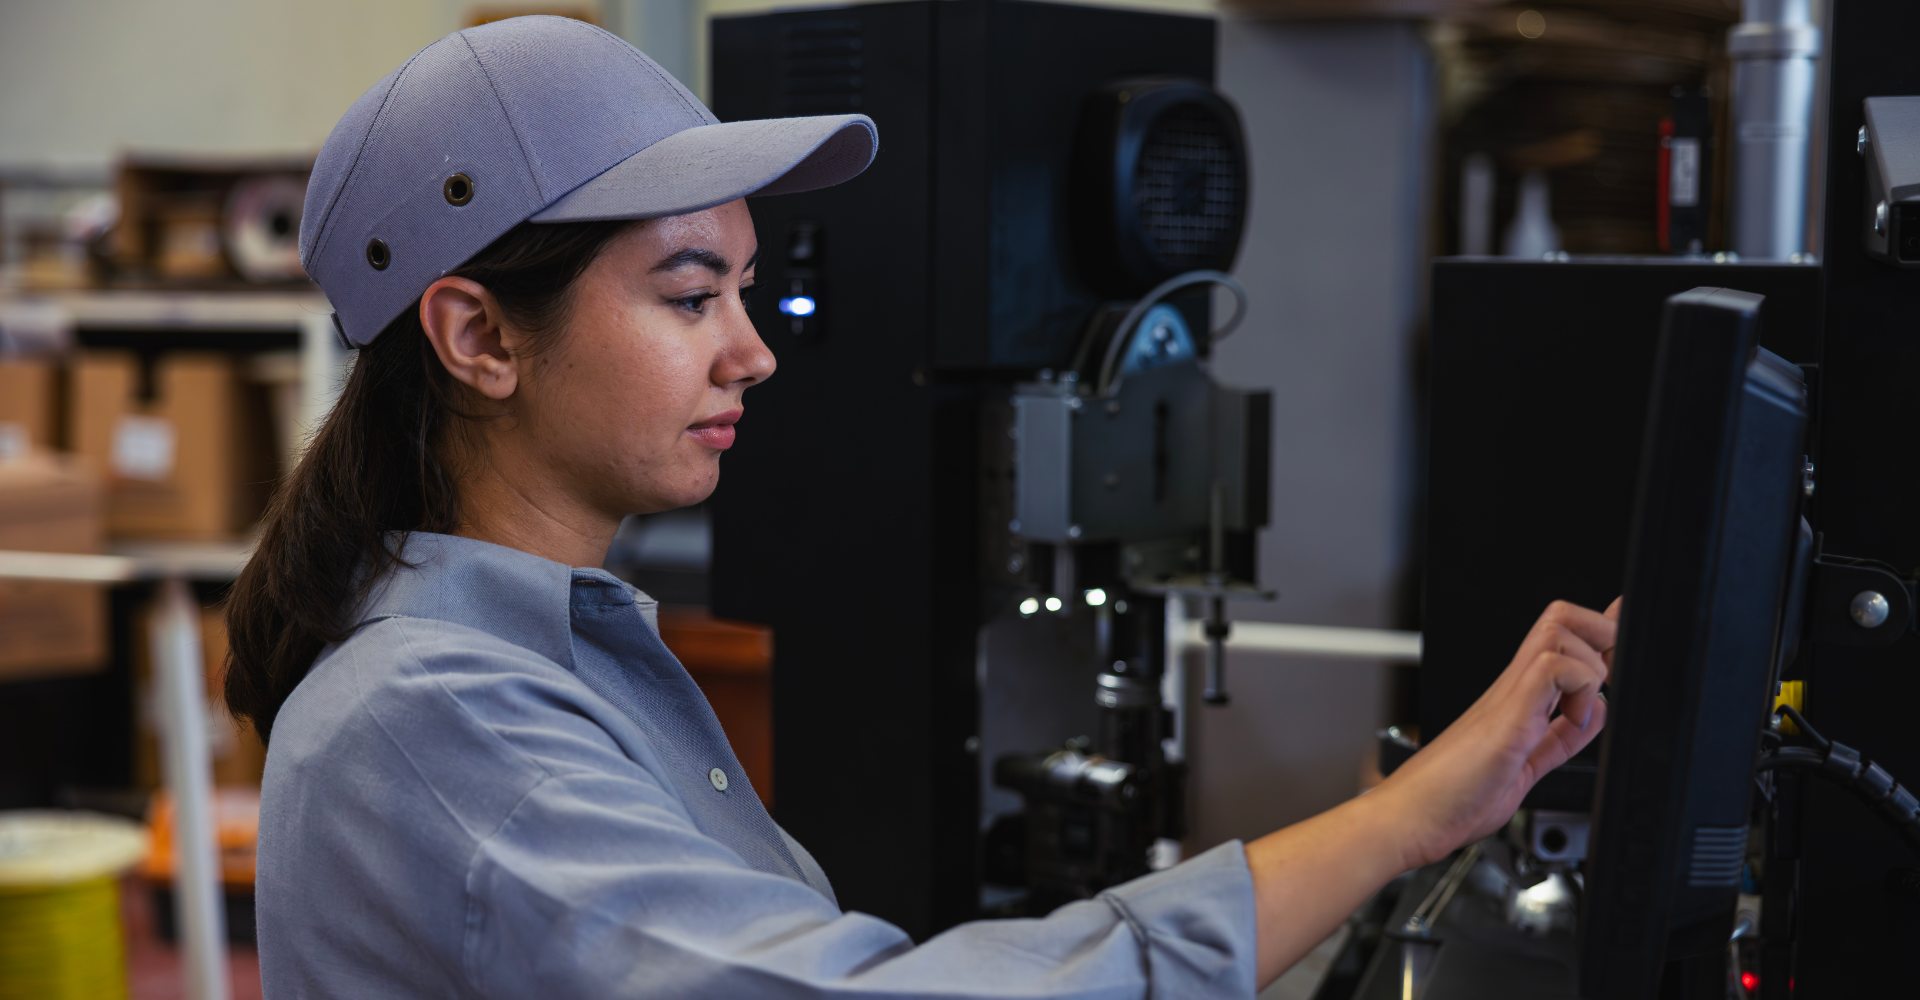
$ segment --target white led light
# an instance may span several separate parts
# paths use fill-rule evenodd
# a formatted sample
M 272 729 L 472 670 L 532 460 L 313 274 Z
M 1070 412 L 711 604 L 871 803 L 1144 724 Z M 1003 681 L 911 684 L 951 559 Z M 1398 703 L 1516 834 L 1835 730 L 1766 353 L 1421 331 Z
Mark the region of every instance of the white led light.
M 1057 613 L 1063 608 L 1063 603 L 1059 597 L 1055 596 L 1049 596 L 1045 601 L 1045 606 L 1047 611 Z
M 1018 609 L 1023 616 L 1031 616 L 1039 611 L 1040 603 L 1036 598 L 1028 597 L 1020 602 Z
M 783 298 L 779 301 L 778 308 L 784 314 L 795 317 L 804 317 L 812 315 L 816 312 L 817 304 L 813 297 L 801 295 Z
M 1101 607 L 1107 603 L 1107 594 L 1103 589 L 1097 588 L 1086 590 L 1084 598 L 1086 604 L 1091 607 Z

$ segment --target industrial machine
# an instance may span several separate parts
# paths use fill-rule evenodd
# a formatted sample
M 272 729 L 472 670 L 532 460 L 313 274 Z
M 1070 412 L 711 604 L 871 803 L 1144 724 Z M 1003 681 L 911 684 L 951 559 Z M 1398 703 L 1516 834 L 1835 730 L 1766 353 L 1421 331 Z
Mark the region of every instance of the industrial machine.
M 713 23 L 713 108 L 724 119 L 856 111 L 872 115 L 882 135 L 879 160 L 853 185 L 753 205 L 762 251 L 758 280 L 773 291 L 755 315 L 781 373 L 755 393 L 753 413 L 714 502 L 713 609 L 774 628 L 775 816 L 820 858 L 845 906 L 881 915 L 922 936 L 984 913 L 1037 913 L 1149 871 L 1184 830 L 1179 683 L 1166 654 L 1168 604 L 1194 605 L 1214 642 L 1206 699 L 1226 702 L 1221 666 L 1228 600 L 1265 595 L 1254 578 L 1253 534 L 1268 521 L 1269 397 L 1223 385 L 1205 359 L 1244 311 L 1244 293 L 1229 276 L 1246 217 L 1248 169 L 1237 111 L 1213 88 L 1215 28 L 1209 19 L 1020 2 L 908 2 L 730 18 Z M 1223 319 L 1212 306 L 1219 287 L 1237 303 Z
M 1266 397 L 1229 386 L 1206 363 L 1245 295 L 1228 280 L 1249 196 L 1237 116 L 1213 90 L 1214 25 L 1201 18 L 988 0 L 896 3 L 718 19 L 713 26 L 714 107 L 726 119 L 860 110 L 880 124 L 883 151 L 868 176 L 841 188 L 755 204 L 768 297 L 755 314 L 782 371 L 762 389 L 714 506 L 714 610 L 774 627 L 775 815 L 818 855 L 847 907 L 882 915 L 921 937 L 976 915 L 1038 912 L 1152 868 L 1184 824 L 1183 683 L 1165 640 L 1169 605 L 1200 611 L 1216 644 L 1204 700 L 1227 701 L 1218 653 L 1230 600 L 1262 597 L 1249 544 L 1269 516 Z M 1687 934 L 1648 934 L 1664 953 L 1633 952 L 1643 971 L 1672 956 L 1690 963 L 1662 992 L 1808 998 L 1906 995 L 1902 946 L 1920 938 L 1920 869 L 1876 775 L 1920 776 L 1920 745 L 1902 735 L 1919 692 L 1913 620 L 1920 478 L 1898 444 L 1917 416 L 1920 348 L 1900 318 L 1919 311 L 1920 210 L 1909 181 L 1920 175 L 1913 74 L 1902 41 L 1920 35 L 1920 9 L 1840 0 L 1829 22 L 1825 240 L 1816 259 L 1803 253 L 1794 150 L 1816 44 L 1803 3 L 1754 4 L 1728 50 L 1740 62 L 1733 172 L 1746 256 L 1443 262 L 1435 268 L 1421 730 L 1437 734 L 1487 686 L 1541 606 L 1558 596 L 1600 606 L 1622 591 L 1663 303 L 1702 285 L 1765 297 L 1742 333 L 1804 383 L 1812 531 L 1803 599 L 1782 604 L 1780 635 L 1801 638 L 1796 656 L 1758 666 L 1804 686 L 1795 709 L 1826 735 L 1794 736 L 1760 712 L 1748 733 L 1762 748 L 1752 836 L 1684 844 L 1718 881 L 1672 888 Z M 1594 863 L 1658 882 L 1621 831 L 1651 844 L 1674 833 L 1692 806 L 1638 829 L 1630 801 L 1594 827 L 1588 817 L 1608 793 L 1597 748 L 1539 783 L 1514 831 L 1409 879 L 1360 920 L 1362 953 L 1322 996 L 1399 996 L 1410 972 L 1445 996 L 1577 996 L 1580 937 L 1640 903 L 1582 899 Z M 1650 787 L 1645 761 L 1614 768 L 1614 797 Z M 1570 454 L 1551 471 L 1578 484 L 1555 491 L 1530 461 Z M 1712 977 L 1722 919 L 1730 924 L 1726 983 Z M 1730 790 L 1707 827 L 1727 832 Z
M 1524 824 L 1445 869 L 1420 872 L 1378 926 L 1391 929 L 1355 990 L 1326 996 L 1401 997 L 1412 968 L 1427 1000 L 1482 995 L 1494 974 L 1514 996 L 1843 998 L 1911 995 L 1905 952 L 1920 935 L 1920 805 L 1899 783 L 1920 777 L 1920 749 L 1907 718 L 1916 682 L 1912 518 L 1920 472 L 1890 430 L 1913 422 L 1920 358 L 1903 318 L 1920 307 L 1913 275 L 1908 183 L 1920 166 L 1920 126 L 1910 96 L 1920 85 L 1898 41 L 1920 30 L 1920 10 L 1838 0 L 1825 27 L 1831 46 L 1826 117 L 1824 239 L 1815 260 L 1788 234 L 1758 257 L 1441 261 L 1435 268 L 1428 551 L 1420 729 L 1435 733 L 1456 718 L 1511 654 L 1512 637 L 1554 596 L 1600 605 L 1637 584 L 1628 567 L 1633 469 L 1653 470 L 1651 418 L 1659 310 L 1669 297 L 1703 285 L 1765 296 L 1751 322 L 1756 343 L 1801 370 L 1807 401 L 1802 593 L 1783 604 L 1777 645 L 1767 642 L 1768 613 L 1721 615 L 1750 629 L 1749 646 L 1683 665 L 1684 635 L 1715 621 L 1694 598 L 1669 595 L 1667 609 L 1693 608 L 1698 619 L 1667 619 L 1670 676 L 1619 697 L 1638 711 L 1638 730 L 1613 734 L 1618 755 L 1595 748 L 1535 787 Z M 1537 454 L 1578 455 L 1577 488 L 1540 493 Z M 1808 40 L 1803 25 L 1778 34 L 1791 76 Z M 1770 712 L 1753 687 L 1778 673 L 1782 708 Z M 1760 497 L 1747 489 L 1722 523 L 1758 514 Z M 1652 547 L 1684 559 L 1683 531 Z M 1804 21 L 1805 4 L 1783 4 L 1786 22 Z M 1801 211 L 1777 206 L 1764 213 L 1777 222 Z M 1787 537 L 1758 547 L 1776 561 Z M 1730 808 L 1752 788 L 1750 812 Z

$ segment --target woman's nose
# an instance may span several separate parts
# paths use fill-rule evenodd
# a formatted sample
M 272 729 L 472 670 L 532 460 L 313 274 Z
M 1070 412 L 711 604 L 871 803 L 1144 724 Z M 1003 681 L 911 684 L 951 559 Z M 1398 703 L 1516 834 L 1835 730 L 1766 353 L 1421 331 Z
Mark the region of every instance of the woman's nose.
M 729 335 L 729 345 L 718 360 L 717 383 L 725 385 L 744 384 L 750 385 L 764 381 L 772 375 L 777 366 L 775 357 L 755 329 L 750 319 L 742 308 Z

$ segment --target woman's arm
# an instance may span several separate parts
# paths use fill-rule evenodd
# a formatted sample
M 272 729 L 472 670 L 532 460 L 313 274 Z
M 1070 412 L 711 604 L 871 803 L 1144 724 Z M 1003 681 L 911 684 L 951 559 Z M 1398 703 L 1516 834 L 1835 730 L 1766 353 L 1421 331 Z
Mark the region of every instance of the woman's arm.
M 1254 886 L 1257 933 L 1256 980 L 1264 987 L 1316 946 L 1370 895 L 1399 872 L 1444 858 L 1460 845 L 1493 833 L 1508 821 L 1537 780 L 1586 746 L 1605 723 L 1605 701 L 1600 697 L 1615 639 L 1618 601 L 1604 614 L 1559 601 L 1549 607 L 1522 644 L 1514 660 L 1470 709 L 1372 792 L 1246 845 Z

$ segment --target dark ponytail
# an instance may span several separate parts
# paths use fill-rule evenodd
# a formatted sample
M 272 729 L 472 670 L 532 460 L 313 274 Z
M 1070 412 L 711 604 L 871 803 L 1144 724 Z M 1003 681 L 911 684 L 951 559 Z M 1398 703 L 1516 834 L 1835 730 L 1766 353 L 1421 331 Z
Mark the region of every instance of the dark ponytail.
M 265 743 L 277 713 L 325 645 L 343 639 L 354 623 L 347 619 L 381 575 L 398 561 L 386 542 L 389 531 L 451 532 L 461 521 L 450 444 L 473 418 L 466 389 L 446 372 L 425 336 L 415 307 L 409 309 L 359 352 L 337 402 L 268 506 L 258 547 L 229 593 L 226 610 L 230 645 L 224 691 L 231 714 L 250 720 Z M 512 322 L 545 346 L 565 323 L 572 285 L 613 238 L 632 223 L 617 221 L 551 225 L 521 224 L 451 273 L 485 285 Z

